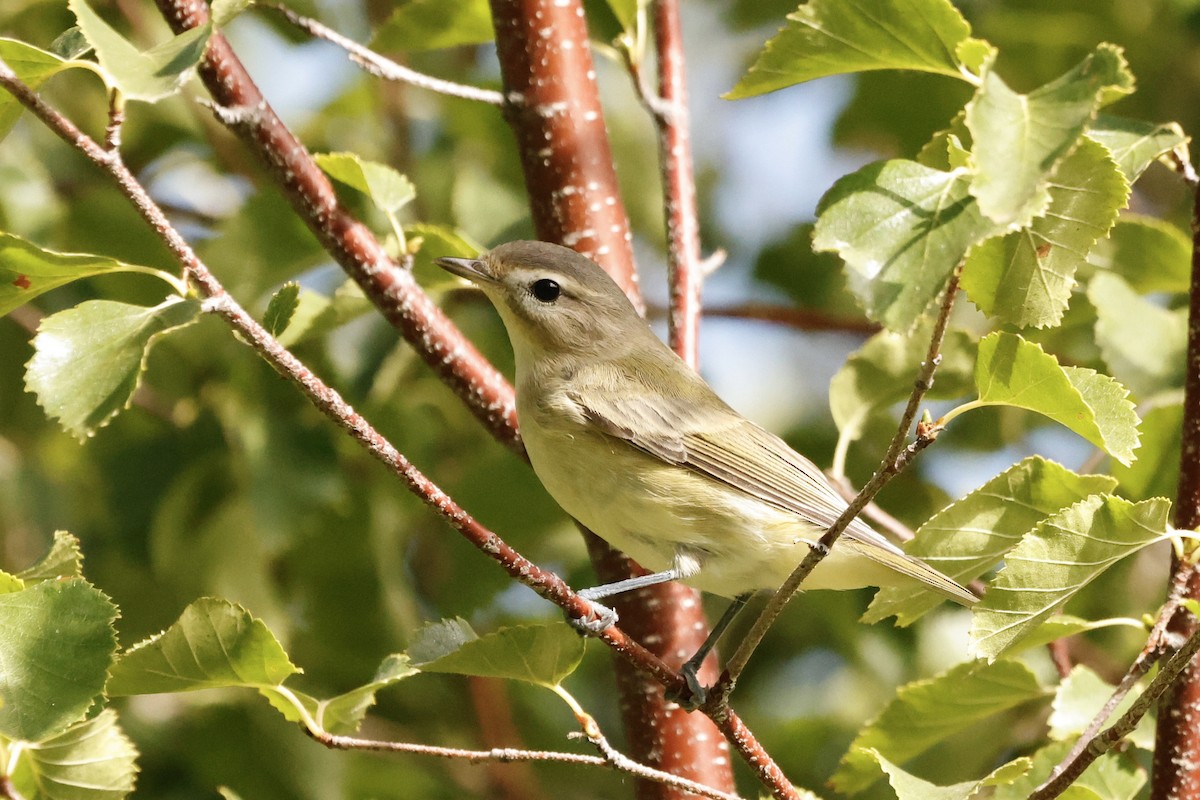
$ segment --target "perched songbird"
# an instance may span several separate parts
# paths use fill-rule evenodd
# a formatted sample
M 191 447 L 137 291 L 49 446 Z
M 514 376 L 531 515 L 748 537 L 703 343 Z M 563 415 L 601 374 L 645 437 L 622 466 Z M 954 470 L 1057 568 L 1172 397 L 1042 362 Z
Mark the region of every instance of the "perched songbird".
M 568 248 L 540 242 L 521 241 L 500 245 L 477 259 L 439 258 L 435 263 L 479 286 L 497 308 L 515 350 L 518 420 L 532 466 L 547 490 L 569 515 L 656 574 L 587 590 L 583 596 L 594 599 L 652 583 L 676 579 L 716 595 L 739 599 L 757 590 L 778 588 L 847 505 L 816 466 L 779 438 L 738 414 L 653 333 L 615 282 L 595 263 Z M 977 599 L 948 577 L 896 547 L 857 518 L 803 584 L 806 589 L 846 589 L 920 582 L 958 603 L 971 604 Z

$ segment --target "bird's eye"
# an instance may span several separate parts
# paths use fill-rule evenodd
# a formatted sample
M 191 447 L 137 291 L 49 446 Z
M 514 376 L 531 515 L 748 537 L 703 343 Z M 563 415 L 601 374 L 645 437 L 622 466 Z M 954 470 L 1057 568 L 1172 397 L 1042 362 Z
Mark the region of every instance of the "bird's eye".
M 532 284 L 531 291 L 535 298 L 544 303 L 551 303 L 558 299 L 561 293 L 561 287 L 555 280 L 544 278 L 536 281 Z

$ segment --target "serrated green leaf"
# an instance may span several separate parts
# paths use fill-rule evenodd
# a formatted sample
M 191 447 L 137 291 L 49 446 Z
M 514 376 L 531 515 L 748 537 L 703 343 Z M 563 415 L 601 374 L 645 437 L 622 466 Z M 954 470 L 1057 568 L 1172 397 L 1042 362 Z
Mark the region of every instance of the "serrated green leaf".
M 585 642 L 577 633 L 564 623 L 514 626 L 502 629 L 463 644 L 455 650 L 434 660 L 417 664 L 422 671 L 470 675 L 523 681 L 546 687 L 555 687 L 576 669 L 583 657 Z
M 995 232 L 992 224 L 982 217 L 968 192 L 965 172 L 941 172 L 911 161 L 895 160 L 872 164 L 839 180 L 819 202 L 813 249 L 838 252 L 848 266 L 848 284 L 869 315 L 893 330 L 908 331 L 944 288 L 954 268 L 962 261 L 971 247 Z
M 27 365 L 26 389 L 37 395 L 39 404 L 68 431 L 83 441 L 129 405 L 140 380 L 149 350 L 155 339 L 163 334 L 193 323 L 201 312 L 200 302 L 172 297 L 155 307 L 144 307 L 104 300 L 93 300 L 44 318 L 33 341 L 34 355 Z
M 338 735 L 355 733 L 369 708 L 375 704 L 377 691 L 421 671 L 413 666 L 406 655 L 396 654 L 386 657 L 371 682 L 329 699 L 319 700 L 302 692 L 290 689 L 285 691 L 269 687 L 259 687 L 260 693 L 288 720 L 294 722 L 306 722 L 295 705 L 298 701 L 310 718 L 321 730 Z
M 1157 398 L 1153 404 L 1142 410 L 1143 418 L 1140 427 L 1140 444 L 1137 460 L 1130 466 L 1112 464 L 1112 474 L 1120 481 L 1120 494 L 1134 500 L 1142 500 L 1152 497 L 1173 496 L 1177 490 L 1179 477 L 1181 437 L 1183 421 L 1183 392 L 1177 392 Z
M 394 213 L 416 197 L 415 188 L 407 178 L 396 170 L 384 164 L 364 159 L 353 153 L 339 152 L 335 153 L 314 154 L 313 158 L 321 169 L 334 179 L 347 185 L 366 195 L 384 211 Z
M 1081 633 L 1111 627 L 1130 627 L 1144 632 L 1145 626 L 1141 621 L 1130 618 L 1115 618 L 1096 620 L 1087 620 L 1067 614 L 1058 614 L 1043 622 L 1014 646 L 1013 652 L 1020 652 L 1043 646 L 1058 640 Z
M 389 19 L 379 27 L 371 44 L 372 49 L 386 51 L 420 51 L 487 43 L 495 37 L 488 0 L 408 0 L 395 9 Z
M 12 234 L 0 233 L 0 314 L 5 314 L 46 292 L 76 280 L 105 273 L 144 269 L 107 257 L 93 254 L 61 253 L 47 250 Z
M 413 259 L 413 271 L 418 283 L 428 292 L 441 290 L 458 284 L 458 280 L 443 269 L 433 264 L 433 259 L 440 257 L 474 258 L 485 249 L 461 231 L 451 227 L 432 224 L 418 223 L 403 227 L 408 240 Z
M 874 335 L 857 351 L 850 356 L 831 381 L 829 396 L 830 407 L 835 423 L 844 436 L 857 439 L 867 418 L 877 410 L 886 409 L 909 396 L 920 364 L 927 354 L 931 325 L 920 325 L 910 334 L 882 331 Z M 944 338 L 941 351 L 943 356 L 934 385 L 929 393 L 931 398 L 959 397 L 969 389 L 975 358 L 975 343 L 965 331 L 949 331 Z
M 297 304 L 287 328 L 277 336 L 281 344 L 287 347 L 327 333 L 373 310 L 373 306 L 353 279 L 346 279 L 330 296 L 305 288 L 300 289 Z
M 1103 146 L 1086 139 L 1061 162 L 1048 182 L 1050 202 L 1045 214 L 1035 219 L 1030 227 L 987 241 L 972 252 L 963 271 L 962 287 L 982 311 L 1006 324 L 1041 328 L 1059 324 L 1069 302 L 1077 269 L 1084 264 L 1092 247 L 1113 226 L 1119 209 L 1126 205 L 1130 187 Z
M 29 744 L 22 754 L 23 764 L 17 784 L 23 796 L 40 800 L 118 800 L 132 793 L 136 780 L 138 751 L 119 726 L 116 713 L 111 709 L 106 709 L 95 717 L 76 724 L 60 734 L 40 742 Z
M 1050 200 L 1048 179 L 1062 159 L 1074 148 L 1110 90 L 1132 91 L 1133 78 L 1119 48 L 1104 43 L 1067 74 L 1025 96 L 1013 91 L 997 76 L 990 64 L 985 66 L 982 85 L 966 108 L 966 123 L 973 136 L 972 160 L 976 171 L 969 191 L 979 202 L 980 213 L 997 224 L 1013 230 L 1025 227 L 1047 210 Z
M 1155 124 L 1140 120 L 1128 119 L 1100 114 L 1087 129 L 1087 136 L 1106 147 L 1130 183 L 1134 183 L 1151 163 L 1173 150 L 1177 151 L 1184 163 L 1190 162 L 1187 146 L 1189 138 L 1177 123 Z
M 990 658 L 996 658 L 1050 617 L 1085 586 L 1118 561 L 1166 537 L 1168 500 L 1156 498 L 1135 504 L 1111 495 L 1097 494 L 1066 508 L 1040 523 L 1007 554 L 1004 567 L 992 582 L 984 599 L 973 610 L 972 640 L 975 653 Z
M 277 338 L 287 329 L 299 304 L 300 287 L 298 283 L 291 281 L 286 283 L 278 290 L 273 295 L 264 314 L 263 325 L 271 335 Z
M 1111 378 L 1082 367 L 1064 367 L 1037 345 L 1014 334 L 998 332 L 989 335 L 980 342 L 975 377 L 979 398 L 977 405 L 1010 405 L 1037 412 L 1058 422 L 1104 450 L 1125 465 L 1131 463 L 1138 443 L 1138 420 L 1131 403 L 1126 399 L 1127 391 Z
M 1096 342 L 1110 372 L 1138 397 L 1148 398 L 1161 391 L 1182 386 L 1185 366 L 1187 322 L 1187 309 L 1169 310 L 1138 295 L 1125 281 L 1113 274 L 1100 272 L 1093 276 L 1088 287 L 1088 298 L 1098 314 L 1095 327 Z
M 83 554 L 80 549 L 78 540 L 67 531 L 55 531 L 51 549 L 39 562 L 17 574 L 23 582 L 32 583 L 64 577 L 82 577 Z
M 1127 754 L 1109 753 L 1098 758 L 1060 797 L 1066 800 L 1133 800 L 1145 780 L 1145 774 Z M 1054 742 L 1038 750 L 1032 756 L 1033 766 L 1026 774 L 1009 785 L 997 787 L 991 800 L 1025 800 L 1049 775 L 1051 771 L 1068 753 L 1071 747 L 1070 742 Z
M 187 607 L 177 622 L 165 631 L 138 644 L 123 653 L 112 668 L 107 690 L 111 696 L 122 696 L 187 691 L 221 687 L 275 687 L 300 670 L 291 663 L 282 647 L 263 622 L 238 605 L 217 598 L 202 598 Z
M 1118 274 L 1140 293 L 1165 292 L 1188 292 L 1191 270 L 1191 238 L 1175 225 L 1155 218 L 1126 213 L 1112 230 L 1108 241 L 1100 243 L 1090 260 L 1098 266 Z
M 456 617 L 426 624 L 414 635 L 405 654 L 411 662 L 419 667 L 455 652 L 465 644 L 480 638 L 465 620 Z
M 890 761 L 903 762 L 916 756 L 973 724 L 992 715 L 1045 696 L 1045 691 L 1039 684 L 1035 675 L 1022 663 L 1011 661 L 998 661 L 993 663 L 971 662 L 958 665 L 934 677 L 904 685 L 882 713 L 858 733 L 830 782 L 839 790 L 848 793 L 860 791 L 875 782 L 879 776 L 876 760 L 867 750 L 874 750 Z
M 923 780 L 909 773 L 887 759 L 874 749 L 866 749 L 865 753 L 874 759 L 887 778 L 898 800 L 965 800 L 979 796 L 984 789 L 1012 783 L 1030 769 L 1032 762 L 1027 758 L 1021 758 L 1000 767 L 982 779 L 968 781 L 949 786 L 940 786 Z
M 145 52 L 139 50 L 106 22 L 83 0 L 68 0 L 68 6 L 75 15 L 79 28 L 93 47 L 100 64 L 111 85 L 119 89 L 127 99 L 155 102 L 177 92 L 190 77 L 203 54 L 212 31 L 211 23 L 188 30 Z
M 7 64 L 23 82 L 35 90 L 50 78 L 64 70 L 72 68 L 90 68 L 81 62 L 46 51 L 21 41 L 0 36 L 0 60 Z M 0 93 L 0 141 L 6 137 L 21 114 L 24 108 L 11 93 L 4 91 Z
M 1051 704 L 1051 713 L 1048 721 L 1049 735 L 1054 740 L 1074 740 L 1086 730 L 1093 718 L 1109 700 L 1116 689 L 1085 665 L 1076 665 L 1060 685 Z M 1136 729 L 1126 738 L 1137 746 L 1147 750 L 1153 750 L 1155 735 L 1152 716 L 1143 716 Z M 1127 695 L 1114 709 L 1104 727 L 1122 715 L 1133 703 L 1139 694 L 1136 689 Z
M 936 514 L 920 527 L 913 540 L 905 545 L 906 552 L 921 559 L 963 585 L 982 576 L 996 565 L 1023 536 L 1048 516 L 1092 494 L 1113 491 L 1117 480 L 1105 475 L 1080 475 L 1056 463 L 1034 456 L 1025 459 Z M 914 593 L 911 588 L 883 587 L 875 596 L 862 621 L 872 623 L 896 614 L 899 626 L 907 626 L 940 604 L 941 600 L 924 593 Z
M 948 0 L 811 0 L 789 15 L 787 25 L 765 46 L 755 63 L 725 99 L 736 99 L 762 94 L 824 76 L 882 69 L 916 70 L 963 78 L 959 47 L 969 40 L 970 26 Z M 980 52 L 977 46 L 964 52 L 970 61 L 976 61 Z
M 43 581 L 16 592 L 0 595 L 0 734 L 12 739 L 38 741 L 60 732 L 83 717 L 105 685 L 105 676 L 118 645 L 112 624 L 119 612 L 104 594 L 79 577 L 62 580 Z

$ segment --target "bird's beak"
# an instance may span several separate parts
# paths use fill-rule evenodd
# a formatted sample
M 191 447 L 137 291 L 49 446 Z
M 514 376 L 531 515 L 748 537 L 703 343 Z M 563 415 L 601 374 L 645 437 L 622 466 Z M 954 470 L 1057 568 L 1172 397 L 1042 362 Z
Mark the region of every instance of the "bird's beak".
M 496 283 L 496 279 L 490 273 L 487 262 L 481 259 L 442 257 L 434 259 L 434 263 L 453 274 L 466 279 L 474 284 L 487 284 Z

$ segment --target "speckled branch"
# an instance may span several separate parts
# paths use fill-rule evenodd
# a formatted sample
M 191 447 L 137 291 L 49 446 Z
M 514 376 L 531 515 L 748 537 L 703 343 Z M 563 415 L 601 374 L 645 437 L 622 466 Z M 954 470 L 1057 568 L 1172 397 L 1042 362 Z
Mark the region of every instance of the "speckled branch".
M 461 333 L 416 283 L 411 271 L 396 264 L 370 230 L 342 207 L 327 176 L 319 169 L 304 146 L 278 118 L 222 35 L 214 33 L 199 67 L 199 74 L 213 99 L 218 116 L 261 159 L 294 209 L 331 255 L 413 347 L 423 360 L 456 392 L 493 435 L 514 450 L 523 453 L 516 424 L 514 395 L 510 385 Z M 158 8 L 176 33 L 208 22 L 208 5 L 202 0 L 157 0 Z
M 1151 800 L 1200 796 L 1200 667 L 1193 659 L 1162 699 L 1157 719 L 1156 740 L 1151 781 Z M 1180 475 L 1174 507 L 1174 524 L 1177 529 L 1194 530 L 1200 526 L 1200 190 L 1192 179 L 1192 188 L 1195 193 L 1193 212 L 1193 246 L 1187 338 L 1184 413 L 1181 435 Z M 1200 571 L 1194 569 L 1196 549 L 1188 547 L 1182 560 L 1175 554 L 1172 559 L 1172 575 L 1177 579 L 1188 572 L 1185 598 L 1200 599 Z M 1197 628 L 1195 617 L 1181 609 L 1176 611 L 1168 625 L 1168 631 L 1178 637 L 1191 636 Z

